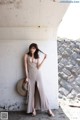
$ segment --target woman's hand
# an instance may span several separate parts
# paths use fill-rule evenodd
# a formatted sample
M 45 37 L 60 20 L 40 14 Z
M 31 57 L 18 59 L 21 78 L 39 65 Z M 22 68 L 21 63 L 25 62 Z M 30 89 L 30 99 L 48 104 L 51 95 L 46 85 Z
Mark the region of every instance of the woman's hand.
M 25 83 L 29 81 L 27 77 L 26 76 Z

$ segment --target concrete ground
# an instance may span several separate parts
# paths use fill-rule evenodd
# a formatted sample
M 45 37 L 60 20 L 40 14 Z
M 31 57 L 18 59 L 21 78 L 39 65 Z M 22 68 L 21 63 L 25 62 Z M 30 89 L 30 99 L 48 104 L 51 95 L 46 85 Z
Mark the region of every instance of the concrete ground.
M 53 117 L 48 116 L 47 112 L 43 112 L 37 111 L 37 115 L 34 117 L 30 114 L 26 114 L 25 111 L 21 112 L 10 112 L 12 111 L 8 112 L 8 120 L 69 120 L 65 114 L 64 113 L 61 107 L 57 110 L 51 110 L 54 112 L 55 116 Z
M 58 110 L 51 110 L 54 112 L 55 116 L 53 117 L 48 116 L 47 112 L 45 111 L 46 112 L 37 111 L 37 115 L 34 117 L 33 118 L 32 114 L 27 114 L 25 111 L 21 112 L 10 112 L 12 111 L 8 112 L 8 120 L 80 120 L 80 107 L 70 107 L 69 105 L 70 103 L 66 100 L 61 99 L 59 102 L 60 106 Z
M 37 115 L 34 117 L 33 118 L 32 114 L 27 114 L 26 111 L 8 111 L 8 120 L 80 120 L 80 106 L 76 106 L 75 105 L 77 105 L 78 104 L 74 104 L 72 103 L 67 100 L 61 99 L 60 101 L 59 99 L 59 104 L 60 106 L 58 110 L 51 110 L 54 112 L 55 116 L 53 117 L 48 116 L 47 112 L 45 111 L 46 112 L 37 111 Z M 74 106 L 76 107 L 69 106 L 71 105 L 69 104 L 73 104 L 73 106 Z M 0 119 L 0 120 L 4 120 L 2 119 Z
M 80 120 L 80 100 L 79 102 L 77 101 L 72 100 L 72 101 L 67 99 L 63 100 L 65 99 L 61 99 L 60 102 L 61 109 L 63 110 L 63 114 L 64 112 L 65 114 L 69 119 L 70 120 Z M 72 107 L 71 108 L 71 106 L 72 106 Z
M 55 110 L 56 109 L 52 110 L 54 112 L 55 116 L 53 117 L 48 116 L 47 111 L 41 112 L 42 111 L 37 111 L 37 115 L 34 117 L 33 118 L 32 114 L 27 114 L 26 111 L 8 111 L 8 120 L 80 120 L 80 106 L 76 106 L 75 105 L 79 105 L 78 104 L 74 104 L 68 101 L 66 98 L 66 100 L 62 99 L 59 101 L 60 108 L 59 106 L 59 109 Z M 73 104 L 74 105 L 74 107 L 70 106 L 70 104 Z M 4 120 L 2 119 L 0 119 L 0 120 Z M 75 103 L 74 100 L 73 102 Z

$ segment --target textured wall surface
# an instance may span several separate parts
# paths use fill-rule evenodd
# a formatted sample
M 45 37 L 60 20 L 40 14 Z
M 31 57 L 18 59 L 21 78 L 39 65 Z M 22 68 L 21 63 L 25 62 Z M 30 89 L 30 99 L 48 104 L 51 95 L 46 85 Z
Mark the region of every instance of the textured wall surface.
M 1 26 L 8 27 L 26 27 L 24 26 L 29 27 L 40 27 L 38 28 L 42 27 L 43 28 L 50 27 L 54 29 L 56 29 L 56 28 L 59 24 L 60 23 L 63 16 L 67 9 L 69 4 L 61 4 L 57 3 L 52 0 L 33 0 L 35 1 L 31 0 L 0 0 L 0 28 Z M 54 18 L 55 16 L 55 20 Z
M 60 4 L 51 0 L 0 0 L 0 40 L 21 40 L 25 39 L 34 40 L 51 40 L 51 39 L 55 40 L 56 35 L 58 26 L 60 24 L 61 20 L 69 5 L 70 4 Z
M 57 42 L 58 46 L 58 70 L 59 78 L 58 76 L 59 82 L 59 97 L 62 98 L 64 96 L 70 99 L 74 99 L 76 98 L 80 99 L 80 41 L 74 41 L 66 39 L 61 39 L 59 38 Z
M 37 43 L 40 49 L 46 53 L 47 53 L 47 58 L 44 62 L 40 69 L 42 76 L 42 80 L 44 88 L 45 93 L 47 96 L 49 100 L 50 106 L 52 108 L 58 108 L 58 73 L 57 56 L 57 43 L 56 39 L 55 41 L 50 40 L 46 41 L 47 40 L 42 41 L 36 40 L 30 41 L 32 40 L 4 40 L 6 41 L 0 40 L 0 110 L 2 111 L 6 110 L 11 111 L 17 111 L 26 110 L 26 97 L 23 97 L 19 95 L 16 89 L 16 85 L 18 81 L 19 80 L 25 77 L 24 68 L 23 58 L 24 54 L 28 51 L 28 46 L 33 42 Z M 41 61 L 44 56 L 44 55 L 40 53 L 40 59 Z M 55 54 L 50 54 L 53 50 Z

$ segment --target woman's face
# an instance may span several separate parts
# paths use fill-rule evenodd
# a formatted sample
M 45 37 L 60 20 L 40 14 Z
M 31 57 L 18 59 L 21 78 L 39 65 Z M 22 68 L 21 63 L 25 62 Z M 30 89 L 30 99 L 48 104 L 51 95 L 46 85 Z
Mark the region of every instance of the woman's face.
M 35 47 L 32 47 L 30 51 L 32 52 L 30 53 L 35 53 L 36 49 Z

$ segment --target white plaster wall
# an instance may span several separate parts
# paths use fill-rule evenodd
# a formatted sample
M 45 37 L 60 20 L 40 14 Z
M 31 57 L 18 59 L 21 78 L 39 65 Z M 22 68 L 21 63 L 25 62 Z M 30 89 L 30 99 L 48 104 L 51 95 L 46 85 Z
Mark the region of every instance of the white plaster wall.
M 17 81 L 25 76 L 24 74 L 23 57 L 25 53 L 26 52 L 27 52 L 28 47 L 30 43 L 35 42 L 38 44 L 40 49 L 47 53 L 47 58 L 43 64 L 43 65 L 40 69 L 42 76 L 43 83 L 44 87 L 45 93 L 47 96 L 49 100 L 50 106 L 52 108 L 58 108 L 58 78 L 57 61 L 57 42 L 55 39 L 54 41 L 50 40 L 42 40 L 44 41 L 36 40 L 17 40 L 19 41 L 15 40 L 9 41 L 11 40 L 5 40 L 7 41 L 0 40 L 0 110 L 5 110 L 3 109 L 10 110 L 23 110 L 27 107 L 26 106 L 24 107 L 26 98 L 23 97 L 18 94 L 15 88 L 16 88 L 16 85 Z M 41 60 L 44 57 L 43 54 L 40 53 Z
M 0 27 L 0 39 L 3 40 L 25 40 L 23 39 L 30 40 L 36 40 L 34 39 L 39 40 L 55 40 L 56 32 L 57 32 L 57 28 L 53 29 L 55 28 L 50 27 L 48 28 L 49 27 L 45 28 L 29 27 L 19 27 L 21 28 L 17 27 L 9 27 L 11 28 L 7 27 Z
M 34 42 L 38 43 L 39 47 L 48 55 L 46 60 L 41 68 L 41 72 L 43 77 L 43 83 L 45 91 L 45 93 L 47 96 L 49 100 L 51 108 L 58 108 L 58 76 L 57 47 L 57 43 L 56 39 L 57 31 L 58 26 L 69 4 L 65 3 L 67 4 L 53 2 L 53 0 L 17 0 L 10 2 L 10 0 L 4 0 L 4 2 L 0 2 L 0 110 L 22 110 L 26 109 L 25 102 L 25 98 L 18 95 L 15 88 L 16 84 L 18 80 L 24 77 L 23 57 L 30 43 Z M 43 56 L 40 53 L 41 57 Z

